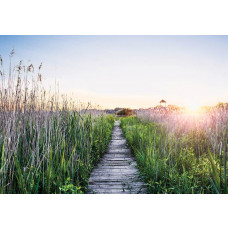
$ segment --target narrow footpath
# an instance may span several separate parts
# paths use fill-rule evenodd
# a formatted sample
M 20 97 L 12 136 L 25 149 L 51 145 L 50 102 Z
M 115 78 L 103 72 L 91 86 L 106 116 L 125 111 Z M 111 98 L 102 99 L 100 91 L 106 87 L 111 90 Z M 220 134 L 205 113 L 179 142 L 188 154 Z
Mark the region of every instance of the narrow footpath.
M 107 151 L 99 162 L 98 166 L 94 168 L 89 180 L 89 186 L 88 193 L 93 194 L 143 194 L 147 193 L 145 185 L 140 178 L 135 159 L 129 148 L 128 148 L 126 140 L 120 127 L 120 122 L 116 120 L 112 134 L 112 138 Z

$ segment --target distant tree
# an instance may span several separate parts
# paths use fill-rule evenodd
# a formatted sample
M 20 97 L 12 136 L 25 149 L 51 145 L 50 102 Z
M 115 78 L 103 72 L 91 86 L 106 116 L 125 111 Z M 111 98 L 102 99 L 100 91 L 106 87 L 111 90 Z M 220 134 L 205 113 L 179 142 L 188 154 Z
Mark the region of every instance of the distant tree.
M 115 114 L 119 115 L 128 116 L 136 115 L 135 114 L 134 110 L 127 108 L 125 108 L 120 110 Z
M 181 109 L 179 106 L 175 105 L 168 105 L 168 107 L 167 107 L 169 111 L 180 111 Z
M 160 102 L 160 105 L 165 104 L 167 103 L 163 98 Z
M 117 107 L 113 110 L 116 112 L 122 109 L 122 108 Z
M 223 109 L 228 109 L 228 103 L 219 102 L 216 106 L 216 108 Z

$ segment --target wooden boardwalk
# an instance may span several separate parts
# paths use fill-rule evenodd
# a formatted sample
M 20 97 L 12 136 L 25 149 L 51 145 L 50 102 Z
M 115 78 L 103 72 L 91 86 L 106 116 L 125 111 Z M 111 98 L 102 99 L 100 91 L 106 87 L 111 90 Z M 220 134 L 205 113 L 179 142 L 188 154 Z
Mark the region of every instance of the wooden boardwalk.
M 140 178 L 135 159 L 127 145 L 126 140 L 120 127 L 119 121 L 116 121 L 114 127 L 112 134 L 112 138 L 107 151 L 103 157 L 100 161 L 97 167 L 96 166 L 91 174 L 89 181 L 88 193 L 105 194 L 141 194 L 146 193 L 146 189 L 145 185 Z

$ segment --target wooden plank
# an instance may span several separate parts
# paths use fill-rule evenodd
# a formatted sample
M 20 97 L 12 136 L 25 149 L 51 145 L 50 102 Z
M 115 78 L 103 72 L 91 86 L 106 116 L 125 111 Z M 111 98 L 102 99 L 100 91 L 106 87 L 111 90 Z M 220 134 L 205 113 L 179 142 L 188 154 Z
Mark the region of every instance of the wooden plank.
M 104 170 L 104 169 L 102 170 L 99 169 L 95 170 L 92 174 L 92 175 L 94 174 L 98 175 L 107 174 L 119 174 L 123 175 L 128 174 L 135 174 L 139 175 L 139 173 L 137 169 L 123 169 L 125 170 L 121 169 L 108 169 Z
M 146 189 L 95 189 L 97 190 L 93 190 L 88 193 L 95 194 L 144 194 L 146 193 Z
M 91 176 L 90 180 L 88 180 L 92 182 L 107 181 L 105 182 L 110 181 L 110 182 L 113 181 L 121 181 L 123 182 L 134 181 L 138 182 L 136 181 L 141 181 L 141 179 L 137 177 L 134 176 L 136 175 L 128 175 L 127 177 L 123 176 L 110 176 L 107 175 L 103 176 Z
M 143 186 L 143 187 L 147 186 L 142 182 L 131 182 L 127 183 L 117 182 L 101 182 L 97 183 L 97 182 L 95 183 L 91 182 L 90 187 L 91 188 L 106 188 L 104 187 L 111 188 L 118 188 L 131 186 L 139 188 Z
M 140 188 L 136 186 L 127 187 L 119 186 L 120 187 L 116 186 L 110 187 L 106 186 L 105 188 L 99 187 L 94 188 L 87 190 L 93 192 L 108 191 L 131 191 L 132 193 L 143 192 L 141 191 L 145 192 L 146 188 L 147 187 Z
M 112 138 L 109 145 L 107 152 L 100 161 L 98 165 L 94 169 L 90 176 L 89 183 L 88 193 L 107 194 L 129 194 L 146 193 L 145 185 L 142 181 L 140 177 L 135 159 L 128 146 L 126 140 L 120 127 L 118 121 L 116 121 L 112 134 Z

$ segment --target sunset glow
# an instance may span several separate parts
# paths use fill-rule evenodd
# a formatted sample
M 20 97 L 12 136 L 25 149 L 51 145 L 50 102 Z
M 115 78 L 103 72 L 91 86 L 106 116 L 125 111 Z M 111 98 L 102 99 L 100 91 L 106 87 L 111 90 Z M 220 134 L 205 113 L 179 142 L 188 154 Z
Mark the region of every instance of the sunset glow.
M 193 104 L 188 104 L 186 105 L 186 109 L 191 112 L 195 112 L 199 111 L 201 106 L 196 103 L 191 103 Z
M 228 56 L 227 37 L 199 36 L 81 36 L 28 36 L 0 36 L 0 147 L 1 167 L 3 180 L 0 184 L 1 193 L 67 194 L 95 193 L 99 194 L 146 193 L 182 194 L 215 193 L 228 193 L 228 186 L 224 181 L 227 177 L 226 173 L 222 174 L 221 170 L 226 170 L 228 127 L 228 105 L 227 100 L 228 70 L 227 66 Z M 140 180 L 140 171 L 145 178 Z M 9 48 L 14 44 L 16 48 Z M 129 182 L 134 185 L 129 187 Z
M 226 102 L 227 97 L 228 71 L 227 65 L 228 55 L 227 36 L 0 36 L 0 53 L 4 60 L 4 64 L 7 65 L 9 61 L 9 54 L 13 47 L 15 51 L 12 63 L 15 67 L 21 59 L 27 64 L 29 59 L 35 66 L 39 66 L 40 62 L 43 62 L 42 72 L 43 76 L 43 83 L 47 88 L 54 87 L 53 81 L 58 82 L 60 91 L 74 97 L 75 99 L 100 105 L 105 108 L 125 107 L 138 108 L 146 108 L 158 105 L 161 99 L 165 99 L 168 105 L 176 105 L 186 107 L 190 110 L 197 110 L 200 106 L 211 105 L 216 105 L 219 101 Z

